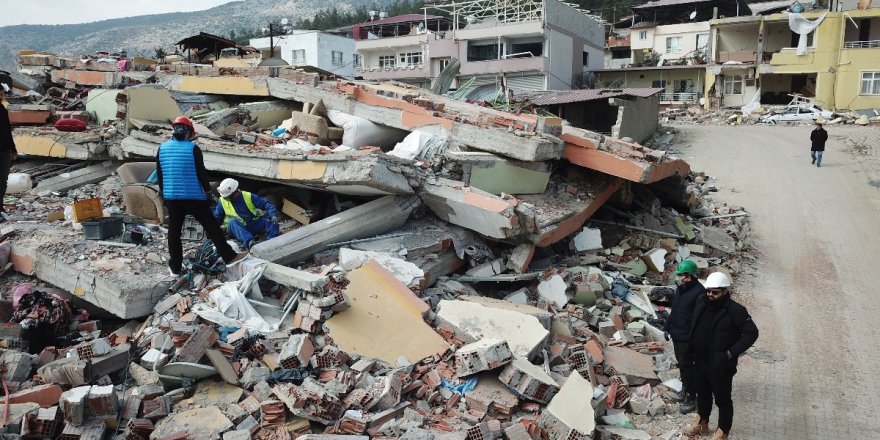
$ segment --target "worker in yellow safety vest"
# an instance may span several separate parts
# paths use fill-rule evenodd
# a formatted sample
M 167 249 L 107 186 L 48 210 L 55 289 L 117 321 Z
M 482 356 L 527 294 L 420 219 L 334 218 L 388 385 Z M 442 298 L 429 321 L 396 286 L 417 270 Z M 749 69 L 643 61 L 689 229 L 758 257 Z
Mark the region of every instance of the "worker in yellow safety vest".
M 221 196 L 220 202 L 214 208 L 214 216 L 223 221 L 228 234 L 242 243 L 249 250 L 255 243 L 255 237 L 263 234 L 267 240 L 276 237 L 279 233 L 277 210 L 273 204 L 264 198 L 246 191 L 239 190 L 239 183 L 236 179 L 227 178 L 222 181 L 218 189 Z

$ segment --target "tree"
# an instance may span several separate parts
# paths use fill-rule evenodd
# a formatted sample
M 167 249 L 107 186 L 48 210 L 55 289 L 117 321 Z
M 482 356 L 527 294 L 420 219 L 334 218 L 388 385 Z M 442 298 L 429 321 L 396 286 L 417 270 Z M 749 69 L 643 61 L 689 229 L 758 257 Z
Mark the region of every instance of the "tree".
M 154 50 L 155 54 L 155 58 L 158 60 L 163 60 L 167 55 L 167 53 L 164 48 L 160 47 L 156 47 Z

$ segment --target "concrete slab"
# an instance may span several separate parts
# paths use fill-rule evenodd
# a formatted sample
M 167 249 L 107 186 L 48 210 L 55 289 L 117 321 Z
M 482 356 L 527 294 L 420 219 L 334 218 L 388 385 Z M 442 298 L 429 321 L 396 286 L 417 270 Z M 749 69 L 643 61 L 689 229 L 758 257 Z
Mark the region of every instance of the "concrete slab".
M 536 317 L 513 311 L 487 307 L 474 302 L 441 300 L 437 314 L 438 322 L 448 325 L 455 330 L 457 336 L 467 342 L 474 342 L 484 338 L 492 338 L 506 340 L 515 357 L 530 358 L 538 352 L 549 334 Z
M 395 366 L 402 357 L 411 363 L 415 363 L 427 357 L 444 352 L 449 348 L 444 339 L 422 320 L 422 311 L 416 307 L 415 301 L 420 300 L 391 274 L 377 263 L 372 261 L 348 274 L 349 284 L 345 290 L 351 301 L 352 307 L 325 321 L 330 335 L 341 350 L 381 360 Z
M 654 369 L 654 363 L 652 357 L 638 352 L 629 348 L 614 346 L 606 346 L 603 352 L 605 358 L 606 364 L 614 368 L 617 374 L 639 379 L 649 379 L 647 380 L 658 379 Z M 636 381 L 632 381 L 631 384 L 636 384 Z
M 683 160 L 665 156 L 660 158 L 655 150 L 636 144 L 609 137 L 600 136 L 588 131 L 571 127 L 564 127 L 561 138 L 565 144 L 564 157 L 570 162 L 590 169 L 638 183 L 652 183 L 674 175 L 685 176 L 690 172 L 690 166 Z
M 208 440 L 220 437 L 223 432 L 230 429 L 235 425 L 215 406 L 205 408 L 197 408 L 173 414 L 158 421 L 150 437 L 155 440 L 179 432 L 186 432 L 186 439 L 197 440 Z
M 520 313 L 535 317 L 541 324 L 545 328 L 549 330 L 554 315 L 542 309 L 525 304 L 520 304 L 505 300 L 502 300 L 489 297 L 466 295 L 461 295 L 458 300 L 471 302 L 479 304 L 485 307 L 492 308 Z
M 377 235 L 402 226 L 418 203 L 419 199 L 413 196 L 407 197 L 386 196 L 302 227 L 272 239 L 258 243 L 251 250 L 252 255 L 265 260 L 281 264 L 290 264 L 301 261 L 320 251 L 327 249 L 329 244 Z
M 499 376 L 500 381 L 508 386 L 524 398 L 546 404 L 552 399 L 559 390 L 559 386 L 553 378 L 542 368 L 533 364 L 524 358 L 519 357 L 515 357 L 513 361 L 505 367 Z
M 554 397 L 542 413 L 539 423 L 548 433 L 550 439 L 584 439 L 591 438 L 595 425 L 595 413 L 591 403 L 593 394 L 592 384 L 575 371 L 568 377 L 558 393 Z
M 61 158 L 81 160 L 105 160 L 110 158 L 108 146 L 97 131 L 89 131 L 77 133 L 65 133 L 59 132 L 53 128 L 40 128 L 31 129 L 19 128 L 14 130 L 14 141 L 19 154 L 29 156 L 55 158 Z
M 516 195 L 521 194 L 540 194 L 544 192 L 550 179 L 550 172 L 548 162 L 525 162 L 509 160 L 493 154 L 480 152 L 453 152 L 445 154 L 449 159 L 463 164 L 465 174 L 469 177 L 464 181 L 470 186 L 497 195 L 503 193 Z
M 102 124 L 106 121 L 115 121 L 119 106 L 116 100 L 118 94 L 123 91 L 117 89 L 99 88 L 90 90 L 85 104 L 86 112 L 94 113 L 98 124 Z
M 111 161 L 105 161 L 100 163 L 66 173 L 40 181 L 31 192 L 37 193 L 44 191 L 48 191 L 65 192 L 79 187 L 83 185 L 99 182 L 104 180 L 115 172 L 119 164 Z
M 517 199 L 506 200 L 475 188 L 466 187 L 463 183 L 447 179 L 438 179 L 433 182 L 425 182 L 420 195 L 427 206 L 439 217 L 443 220 L 474 231 L 491 238 L 502 239 L 518 236 L 522 233 L 522 226 L 516 212 Z
M 346 248 L 341 248 L 339 254 L 339 263 L 345 270 L 350 271 L 360 267 L 367 262 L 371 260 L 375 261 L 391 273 L 406 286 L 411 287 L 417 286 L 424 281 L 425 272 L 416 265 L 401 258 L 396 257 L 373 251 L 363 251 Z
M 149 121 L 159 121 L 164 123 L 168 123 L 176 117 L 182 115 L 182 111 L 167 89 L 157 85 L 140 85 L 126 88 L 126 92 L 128 96 L 126 116 L 126 131 L 131 131 L 133 127 L 132 119 L 137 119 Z
M 296 154 L 267 147 L 259 151 L 253 151 L 231 142 L 203 139 L 199 143 L 202 150 L 206 168 L 210 171 L 239 175 L 286 185 L 336 192 L 342 194 L 363 196 L 401 195 L 414 193 L 408 181 L 382 154 L 355 152 L 344 155 L 312 155 Z M 161 144 L 170 138 L 137 131 L 133 131 L 121 143 L 121 158 L 154 158 Z

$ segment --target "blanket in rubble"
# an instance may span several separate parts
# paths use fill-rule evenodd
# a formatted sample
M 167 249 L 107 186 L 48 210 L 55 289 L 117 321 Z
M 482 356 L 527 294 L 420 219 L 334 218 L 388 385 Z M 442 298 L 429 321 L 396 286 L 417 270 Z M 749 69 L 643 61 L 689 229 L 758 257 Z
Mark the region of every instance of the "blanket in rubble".
M 57 295 L 37 290 L 33 290 L 23 294 L 18 300 L 11 321 L 19 323 L 24 330 L 49 324 L 57 336 L 68 333 L 72 314 L 70 305 L 67 300 Z

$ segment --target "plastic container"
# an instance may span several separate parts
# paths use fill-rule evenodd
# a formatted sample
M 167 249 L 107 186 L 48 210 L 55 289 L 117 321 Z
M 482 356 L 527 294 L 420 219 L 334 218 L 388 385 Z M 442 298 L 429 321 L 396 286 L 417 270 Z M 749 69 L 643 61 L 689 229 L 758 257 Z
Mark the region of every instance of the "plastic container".
M 76 222 L 84 222 L 82 221 L 103 217 L 103 211 L 100 199 L 94 198 L 84 199 L 75 201 L 72 203 L 73 215 L 73 220 Z
M 6 194 L 19 194 L 28 191 L 32 188 L 32 182 L 29 174 L 23 173 L 10 173 L 8 176 Z
M 89 240 L 101 240 L 117 236 L 122 235 L 123 231 L 123 217 L 107 217 L 81 222 L 85 238 Z

